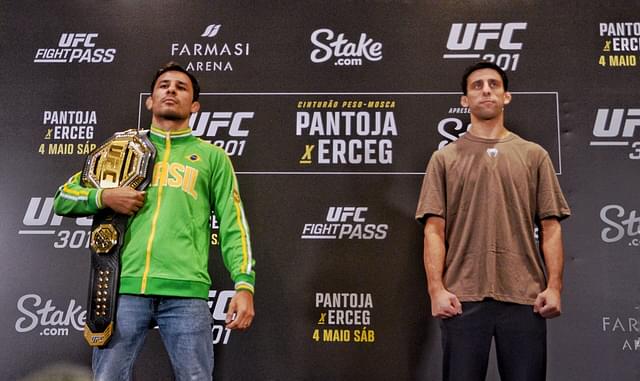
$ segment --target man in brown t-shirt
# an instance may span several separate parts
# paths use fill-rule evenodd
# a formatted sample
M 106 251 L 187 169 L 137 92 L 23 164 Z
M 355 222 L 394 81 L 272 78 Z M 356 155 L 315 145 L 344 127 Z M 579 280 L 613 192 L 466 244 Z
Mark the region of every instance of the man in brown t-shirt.
M 548 153 L 537 144 L 525 140 L 504 128 L 504 107 L 511 102 L 506 73 L 494 63 L 480 62 L 468 68 L 463 75 L 461 105 L 469 109 L 471 116 L 471 128 L 455 142 L 433 153 L 426 172 L 415 217 L 424 224 L 424 260 L 433 317 L 441 319 L 443 354 L 443 380 L 485 380 L 491 341 L 495 338 L 499 372 L 503 381 L 545 380 L 546 370 L 546 319 L 560 316 L 563 262 L 562 234 L 559 221 L 571 213 L 560 188 Z M 536 225 L 540 228 L 540 248 L 544 259 L 538 254 L 534 234 Z

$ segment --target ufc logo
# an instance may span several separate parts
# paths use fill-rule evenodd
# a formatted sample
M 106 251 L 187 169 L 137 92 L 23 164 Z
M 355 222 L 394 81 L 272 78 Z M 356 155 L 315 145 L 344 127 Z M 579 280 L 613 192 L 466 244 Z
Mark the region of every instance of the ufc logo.
M 365 222 L 364 214 L 369 209 L 366 207 L 330 207 L 327 216 L 327 222 L 347 222 L 351 217 L 354 222 Z
M 98 37 L 98 33 L 63 33 L 60 38 L 58 46 L 61 47 L 77 47 L 81 45 L 85 47 L 93 47 L 96 45 L 91 40 Z
M 53 226 L 57 226 L 61 225 L 62 217 L 53 213 L 53 205 L 54 197 L 31 197 L 30 201 L 23 219 L 23 224 L 26 226 L 44 226 L 48 225 Z M 82 217 L 76 219 L 76 224 L 80 226 L 91 226 L 92 218 Z
M 249 131 L 240 128 L 243 119 L 252 119 L 254 116 L 254 112 L 239 112 L 235 113 L 229 112 L 202 112 L 198 113 L 193 113 L 190 118 L 189 124 L 193 131 L 193 135 L 198 136 L 206 135 L 207 136 L 216 136 L 220 128 L 228 128 L 228 135 L 232 137 L 246 137 L 249 135 Z
M 513 42 L 513 35 L 515 30 L 525 30 L 528 24 L 524 22 L 517 22 L 515 23 L 479 23 L 466 23 L 468 24 L 456 23 L 452 24 L 447 43 L 447 49 L 452 50 L 484 50 L 488 42 L 494 40 L 499 42 L 500 49 L 507 50 L 522 50 L 523 43 Z
M 235 294 L 235 290 L 223 290 L 219 293 L 215 290 L 209 290 L 208 301 L 208 305 L 211 312 L 212 310 L 212 317 L 216 320 L 220 320 L 224 321 L 226 318 L 226 311 L 228 303 Z
M 640 109 L 635 108 L 629 109 L 621 109 L 598 109 L 594 125 L 593 132 L 593 136 L 606 138 L 622 136 L 623 137 L 633 137 L 636 127 L 640 127 Z M 620 136 L 621 129 L 622 131 Z

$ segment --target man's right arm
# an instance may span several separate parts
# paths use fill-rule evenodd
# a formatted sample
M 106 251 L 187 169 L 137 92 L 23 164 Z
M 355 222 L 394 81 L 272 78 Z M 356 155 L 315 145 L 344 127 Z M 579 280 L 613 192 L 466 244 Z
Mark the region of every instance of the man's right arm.
M 442 217 L 434 216 L 429 216 L 426 221 L 424 231 L 424 263 L 428 284 L 428 290 L 431 301 L 432 316 L 443 319 L 452 317 L 462 313 L 462 307 L 457 297 L 445 288 L 442 277 L 443 275 L 446 255 L 445 238 L 445 221 Z
M 145 192 L 138 191 L 128 187 L 104 189 L 92 188 L 88 188 L 81 185 L 81 173 L 79 172 L 73 176 L 63 185 L 57 190 L 54 200 L 54 210 L 56 214 L 71 217 L 94 215 L 101 209 L 107 207 L 121 214 L 132 215 L 140 209 L 144 202 Z
M 56 214 L 69 217 L 75 217 L 92 215 L 98 212 L 99 209 L 103 208 L 101 197 L 102 190 L 94 188 L 88 188 L 81 185 L 81 172 L 76 172 L 66 183 L 59 187 L 55 195 L 54 202 L 54 210 Z

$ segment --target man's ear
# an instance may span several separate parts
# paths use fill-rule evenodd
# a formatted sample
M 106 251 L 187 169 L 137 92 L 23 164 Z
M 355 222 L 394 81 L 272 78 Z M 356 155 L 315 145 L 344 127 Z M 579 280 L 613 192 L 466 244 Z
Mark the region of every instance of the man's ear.
M 507 92 L 504 93 L 504 105 L 506 105 L 510 103 L 512 99 L 512 97 L 511 93 L 507 91 Z
M 191 114 L 192 113 L 198 112 L 200 109 L 200 103 L 197 101 L 193 102 L 192 102 L 190 110 Z
M 469 104 L 468 99 L 466 95 L 462 95 L 464 96 L 461 96 L 460 101 L 461 106 L 466 108 L 467 106 L 468 108 Z
M 145 101 L 145 105 L 148 110 L 151 111 L 153 102 L 151 96 L 148 96 Z

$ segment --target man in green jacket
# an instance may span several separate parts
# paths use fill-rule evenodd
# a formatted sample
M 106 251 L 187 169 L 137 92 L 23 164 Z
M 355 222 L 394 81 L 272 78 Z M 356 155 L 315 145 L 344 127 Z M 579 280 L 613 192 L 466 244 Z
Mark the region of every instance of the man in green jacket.
M 219 224 L 221 248 L 224 263 L 235 285 L 236 292 L 230 303 L 227 315 L 227 328 L 245 330 L 251 325 L 254 315 L 253 297 L 255 274 L 248 229 L 233 167 L 226 153 L 218 147 L 193 136 L 188 124 L 190 114 L 199 110 L 199 86 L 196 78 L 173 61 L 157 71 L 151 85 L 151 95 L 144 104 L 153 113 L 149 137 L 157 151 L 152 180 L 145 192 L 128 187 L 102 189 L 82 187 L 79 172 L 58 189 L 55 199 L 55 212 L 60 215 L 94 214 L 103 208 L 109 208 L 118 213 L 130 216 L 121 250 L 121 269 L 115 332 L 106 346 L 93 349 L 93 370 L 96 380 L 130 380 L 135 359 L 141 348 L 149 326 L 157 323 L 177 380 L 211 380 L 213 370 L 212 318 L 207 302 L 211 281 L 208 271 L 208 260 L 210 245 L 210 218 L 213 211 Z

